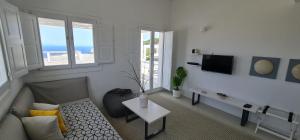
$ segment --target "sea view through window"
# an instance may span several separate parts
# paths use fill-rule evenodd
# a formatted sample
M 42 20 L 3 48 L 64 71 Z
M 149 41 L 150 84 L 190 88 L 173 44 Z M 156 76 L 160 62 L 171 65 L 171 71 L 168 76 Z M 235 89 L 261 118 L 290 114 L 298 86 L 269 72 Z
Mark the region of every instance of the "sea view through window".
M 64 20 L 51 19 L 47 18 L 38 18 L 40 31 L 43 58 L 44 66 L 52 66 L 67 65 L 71 62 L 69 60 L 70 50 L 68 50 L 67 33 L 65 24 L 66 24 Z M 72 22 L 73 44 L 72 44 L 74 52 L 74 60 L 76 64 L 89 64 L 95 62 L 94 48 L 93 37 L 93 25 L 91 24 L 76 22 Z

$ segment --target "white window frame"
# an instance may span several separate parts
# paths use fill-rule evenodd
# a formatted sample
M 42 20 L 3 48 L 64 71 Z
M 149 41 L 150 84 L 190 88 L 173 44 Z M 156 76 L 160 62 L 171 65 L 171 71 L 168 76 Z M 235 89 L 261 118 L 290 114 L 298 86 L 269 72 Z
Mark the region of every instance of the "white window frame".
M 69 37 L 70 37 L 69 41 L 71 52 L 72 68 L 85 67 L 98 66 L 99 64 L 98 57 L 99 59 L 99 53 L 98 39 L 99 39 L 97 31 L 98 26 L 97 22 L 98 24 L 97 20 L 93 19 L 86 18 L 72 17 L 68 17 L 68 25 Z M 94 56 L 94 63 L 86 64 L 76 64 L 75 53 L 74 38 L 73 33 L 73 29 L 72 22 L 78 22 L 92 24 L 93 26 L 93 38 Z
M 140 26 L 139 29 L 139 42 L 141 42 L 141 36 L 140 38 L 141 32 L 142 30 L 151 32 L 150 41 L 151 39 L 150 47 L 151 51 L 150 58 L 150 73 L 151 77 L 149 81 L 150 87 L 149 86 L 149 91 L 156 91 L 156 90 L 161 88 L 163 85 L 162 79 L 163 79 L 163 61 L 162 59 L 161 68 L 161 86 L 159 87 L 154 88 L 153 85 L 153 81 L 154 83 L 153 76 L 152 78 L 154 71 L 153 73 L 154 67 L 154 51 L 151 50 L 154 50 L 155 34 L 155 32 L 163 33 L 163 38 L 164 38 L 165 34 L 165 32 L 164 30 L 151 27 L 144 26 Z M 161 49 L 163 50 L 159 50 L 161 54 L 163 60 L 164 58 L 164 45 L 162 47 Z M 139 50 L 139 58 L 141 58 L 140 54 L 141 50 L 140 51 L 141 47 L 140 45 Z M 162 43 L 164 44 L 164 40 L 165 41 L 166 40 L 162 39 Z M 140 63 L 139 65 L 142 63 L 140 62 L 138 63 Z M 140 65 L 139 67 L 141 67 Z
M 3 61 L 4 65 L 3 65 L 5 70 L 4 75 L 0 75 L 1 76 L 0 78 L 1 83 L 0 86 L 0 96 L 1 94 L 4 90 L 6 90 L 9 85 L 9 80 L 8 73 L 5 60 L 5 55 L 3 50 L 4 49 L 0 47 L 0 56 Z M 1 79 L 3 78 L 2 76 L 6 76 L 5 79 Z M 3 45 L 2 43 L 0 46 Z
M 43 67 L 41 70 L 49 70 L 66 69 L 77 68 L 90 67 L 94 67 L 99 66 L 99 42 L 99 36 L 97 31 L 98 25 L 98 20 L 94 18 L 88 18 L 78 17 L 68 16 L 56 14 L 45 13 L 39 12 L 35 12 L 34 15 L 36 15 L 38 19 L 39 18 L 47 18 L 52 19 L 63 20 L 65 23 L 66 41 L 68 57 L 68 65 L 63 65 L 45 66 L 45 64 L 43 58 L 40 59 L 42 59 Z M 73 31 L 72 22 L 80 22 L 84 23 L 93 24 L 93 28 L 94 54 L 94 63 L 86 64 L 76 64 L 75 55 L 75 51 L 73 37 Z M 40 52 L 42 55 L 43 48 L 41 40 L 39 24 L 39 20 L 38 23 L 38 36 L 40 40 L 40 47 L 41 52 Z
M 5 49 L 4 44 L 5 46 L 4 38 L 2 38 L 2 28 L 0 27 L 0 60 L 2 59 L 3 61 L 5 73 L 6 78 L 4 82 L 4 79 L 1 78 L 3 77 L 0 77 L 0 80 L 3 80 L 2 82 L 3 82 L 0 86 L 0 95 L 5 91 L 6 91 L 9 86 L 9 79 L 7 66 L 6 59 Z M 0 22 L 0 26 L 3 26 L 1 24 L 1 20 Z

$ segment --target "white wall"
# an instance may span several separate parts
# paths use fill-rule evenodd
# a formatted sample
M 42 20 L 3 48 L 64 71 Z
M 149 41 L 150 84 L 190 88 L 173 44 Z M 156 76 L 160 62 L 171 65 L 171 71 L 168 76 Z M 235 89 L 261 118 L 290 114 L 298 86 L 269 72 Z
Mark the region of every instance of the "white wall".
M 291 0 L 172 0 L 172 5 L 169 0 L 59 0 L 12 0 L 12 2 L 23 8 L 36 10 L 53 11 L 75 15 L 95 16 L 101 18 L 101 22 L 116 24 L 116 41 L 115 52 L 116 60 L 114 64 L 103 65 L 101 68 L 89 70 L 89 72 L 79 70 L 72 74 L 58 74 L 61 72 L 39 72 L 30 74 L 26 79 L 28 81 L 39 81 L 80 76 L 88 76 L 91 81 L 91 88 L 99 106 L 101 103 L 102 97 L 105 92 L 115 87 L 126 88 L 136 88 L 135 84 L 131 82 L 119 72 L 127 69 L 127 59 L 138 59 L 139 50 L 138 33 L 138 28 L 141 24 L 163 29 L 168 29 L 168 25 L 171 25 L 171 29 L 175 30 L 176 60 L 176 66 L 185 65 L 188 71 L 189 75 L 184 87 L 185 95 L 190 97 L 191 93 L 187 92 L 188 87 L 203 87 L 210 90 L 218 92 L 223 92 L 229 95 L 263 105 L 268 104 L 272 106 L 288 109 L 292 111 L 300 112 L 299 106 L 300 92 L 300 84 L 285 82 L 285 76 L 288 64 L 288 59 L 293 58 L 299 58 L 300 46 L 300 25 L 300 4 L 291 4 Z M 236 57 L 234 72 L 232 76 L 206 72 L 202 72 L 199 68 L 188 66 L 183 63 L 191 59 L 190 52 L 192 48 L 199 48 L 205 53 L 233 55 Z M 249 70 L 252 56 L 278 57 L 282 59 L 277 79 L 273 80 L 249 76 Z M 206 103 L 215 106 L 232 114 L 240 116 L 240 110 L 210 100 L 204 99 Z M 211 27 L 206 33 L 200 32 L 200 28 L 207 25 Z M 200 61 L 202 58 L 194 58 Z
M 202 87 L 213 91 L 220 92 L 261 105 L 269 105 L 290 110 L 300 113 L 300 84 L 287 82 L 285 80 L 288 63 L 290 58 L 300 59 L 300 3 L 291 5 L 291 1 L 285 0 L 173 0 L 172 7 L 171 29 L 176 31 L 176 66 L 184 65 L 187 68 L 189 75 L 185 83 L 184 89 L 186 96 L 190 97 L 191 93 L 186 90 L 191 87 Z M 235 63 L 233 75 L 226 75 L 201 71 L 201 68 L 191 66 L 184 64 L 187 61 L 196 60 L 201 63 L 201 57 L 196 58 L 191 55 L 191 49 L 198 48 L 204 53 L 209 53 L 229 55 L 235 55 Z M 249 76 L 250 65 L 252 56 L 277 57 L 282 58 L 277 79 L 275 80 Z M 239 110 L 210 100 L 204 99 L 206 103 L 217 107 L 238 116 L 241 115 Z M 200 32 L 201 28 L 207 25 L 211 28 L 206 32 Z
M 10 0 L 15 4 L 24 9 L 55 12 L 75 16 L 89 16 L 98 17 L 102 23 L 109 24 L 115 24 L 116 31 L 115 32 L 115 63 L 104 65 L 99 68 L 88 69 L 90 70 L 81 70 L 71 71 L 72 74 L 62 74 L 66 72 L 59 71 L 43 72 L 31 72 L 31 74 L 26 77 L 26 81 L 32 82 L 37 81 L 51 80 L 83 76 L 88 76 L 90 79 L 91 89 L 98 105 L 101 105 L 103 95 L 109 90 L 116 88 L 129 88 L 137 90 L 138 89 L 136 85 L 122 74 L 121 71 L 128 70 L 128 60 L 131 59 L 138 63 L 139 55 L 139 26 L 147 26 L 159 29 L 167 29 L 170 21 L 170 12 L 171 2 L 168 0 L 83 0 Z

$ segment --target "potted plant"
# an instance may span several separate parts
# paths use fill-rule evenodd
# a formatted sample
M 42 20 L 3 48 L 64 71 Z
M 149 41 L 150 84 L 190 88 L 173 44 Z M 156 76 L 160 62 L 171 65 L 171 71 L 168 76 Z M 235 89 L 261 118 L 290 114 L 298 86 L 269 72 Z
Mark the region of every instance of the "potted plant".
M 178 67 L 176 70 L 176 72 L 172 80 L 173 86 L 173 97 L 176 97 L 177 98 L 181 96 L 181 92 L 179 87 L 181 86 L 183 82 L 187 75 L 187 74 L 186 70 L 182 67 Z
M 125 71 L 121 71 L 124 72 L 127 76 L 128 78 L 134 81 L 135 81 L 135 82 L 139 87 L 141 91 L 138 96 L 139 100 L 140 107 L 145 108 L 147 108 L 148 104 L 148 96 L 145 92 L 145 89 L 143 84 L 139 77 L 137 72 L 133 64 L 129 60 L 128 63 L 129 61 L 130 70 L 129 72 Z

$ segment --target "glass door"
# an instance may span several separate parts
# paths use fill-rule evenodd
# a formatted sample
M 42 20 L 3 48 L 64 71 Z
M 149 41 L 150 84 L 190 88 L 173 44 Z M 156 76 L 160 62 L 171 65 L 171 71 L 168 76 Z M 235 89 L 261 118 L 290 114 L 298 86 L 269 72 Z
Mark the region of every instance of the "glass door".
M 163 51 L 163 32 L 158 32 L 146 30 L 141 30 L 141 79 L 142 83 L 145 87 L 145 90 L 148 91 L 153 89 L 160 88 L 162 84 L 162 67 L 163 59 L 162 61 Z
M 152 75 L 153 79 L 153 89 L 160 88 L 162 84 L 162 73 L 163 57 L 162 59 L 163 53 L 163 33 L 161 32 L 155 32 L 154 35 L 154 40 L 153 57 L 153 71 Z
M 145 90 L 149 90 L 150 88 L 150 72 L 151 50 L 151 31 L 147 31 L 143 30 L 141 32 L 141 73 L 141 79 L 142 83 L 144 86 Z

